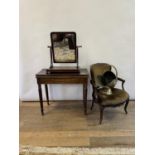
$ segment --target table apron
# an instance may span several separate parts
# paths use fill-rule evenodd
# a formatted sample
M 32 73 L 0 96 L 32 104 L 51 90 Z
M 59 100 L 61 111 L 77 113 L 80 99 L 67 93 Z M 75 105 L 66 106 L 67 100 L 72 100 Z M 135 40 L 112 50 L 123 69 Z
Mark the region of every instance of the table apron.
M 87 77 L 83 77 L 77 78 L 78 77 L 74 78 L 37 78 L 37 83 L 40 84 L 51 84 L 49 83 L 54 84 L 86 84 L 87 82 Z

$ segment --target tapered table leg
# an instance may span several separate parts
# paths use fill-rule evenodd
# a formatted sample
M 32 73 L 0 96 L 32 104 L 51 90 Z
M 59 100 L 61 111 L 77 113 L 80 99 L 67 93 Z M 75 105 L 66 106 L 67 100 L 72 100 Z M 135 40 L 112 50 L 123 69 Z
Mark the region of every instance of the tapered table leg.
M 38 90 L 39 94 L 40 104 L 41 114 L 44 115 L 43 103 L 42 92 L 41 84 L 38 84 Z
M 87 84 L 83 84 L 83 98 L 84 110 L 84 114 L 87 115 Z
M 48 86 L 49 85 L 45 84 L 45 90 L 47 102 L 48 106 L 49 105 L 49 101 L 48 90 Z

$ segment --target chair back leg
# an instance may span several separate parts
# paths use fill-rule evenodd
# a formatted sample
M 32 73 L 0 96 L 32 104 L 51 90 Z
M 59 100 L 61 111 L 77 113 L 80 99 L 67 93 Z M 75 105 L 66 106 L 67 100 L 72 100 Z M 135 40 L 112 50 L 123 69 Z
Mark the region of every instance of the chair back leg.
M 99 124 L 101 124 L 103 119 L 103 115 L 104 107 L 100 105 L 100 119 Z

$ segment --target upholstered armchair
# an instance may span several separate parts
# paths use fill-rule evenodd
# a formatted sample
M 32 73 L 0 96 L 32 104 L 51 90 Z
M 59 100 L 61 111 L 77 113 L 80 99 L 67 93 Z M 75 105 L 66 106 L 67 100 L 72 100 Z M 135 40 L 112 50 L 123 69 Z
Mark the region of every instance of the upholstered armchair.
M 99 63 L 91 65 L 90 69 L 91 77 L 91 81 L 90 81 L 92 85 L 93 90 L 92 97 L 92 103 L 91 110 L 93 109 L 94 103 L 97 103 L 99 105 L 100 111 L 100 119 L 99 123 L 101 124 L 103 119 L 103 112 L 105 108 L 110 107 L 115 107 L 123 105 L 125 105 L 124 108 L 125 113 L 127 114 L 127 108 L 129 101 L 129 96 L 127 92 L 125 91 L 124 86 L 125 80 L 118 77 L 117 76 L 117 81 L 123 82 L 122 83 L 122 89 L 114 88 L 116 87 L 111 88 L 111 94 L 105 94 L 105 87 L 99 77 L 101 77 L 105 72 L 110 71 L 111 71 L 111 65 L 104 63 Z

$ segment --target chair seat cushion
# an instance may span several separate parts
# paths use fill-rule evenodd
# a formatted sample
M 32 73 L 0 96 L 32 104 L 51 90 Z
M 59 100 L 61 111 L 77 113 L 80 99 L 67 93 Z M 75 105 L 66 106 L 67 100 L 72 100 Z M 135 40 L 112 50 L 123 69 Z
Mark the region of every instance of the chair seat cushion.
M 113 88 L 112 91 L 112 95 L 106 95 L 102 93 L 102 90 L 100 90 L 98 94 L 99 98 L 99 100 L 101 104 L 106 106 L 107 105 L 115 105 L 120 104 L 126 101 L 129 97 L 128 93 L 124 90 L 119 89 L 115 88 Z

